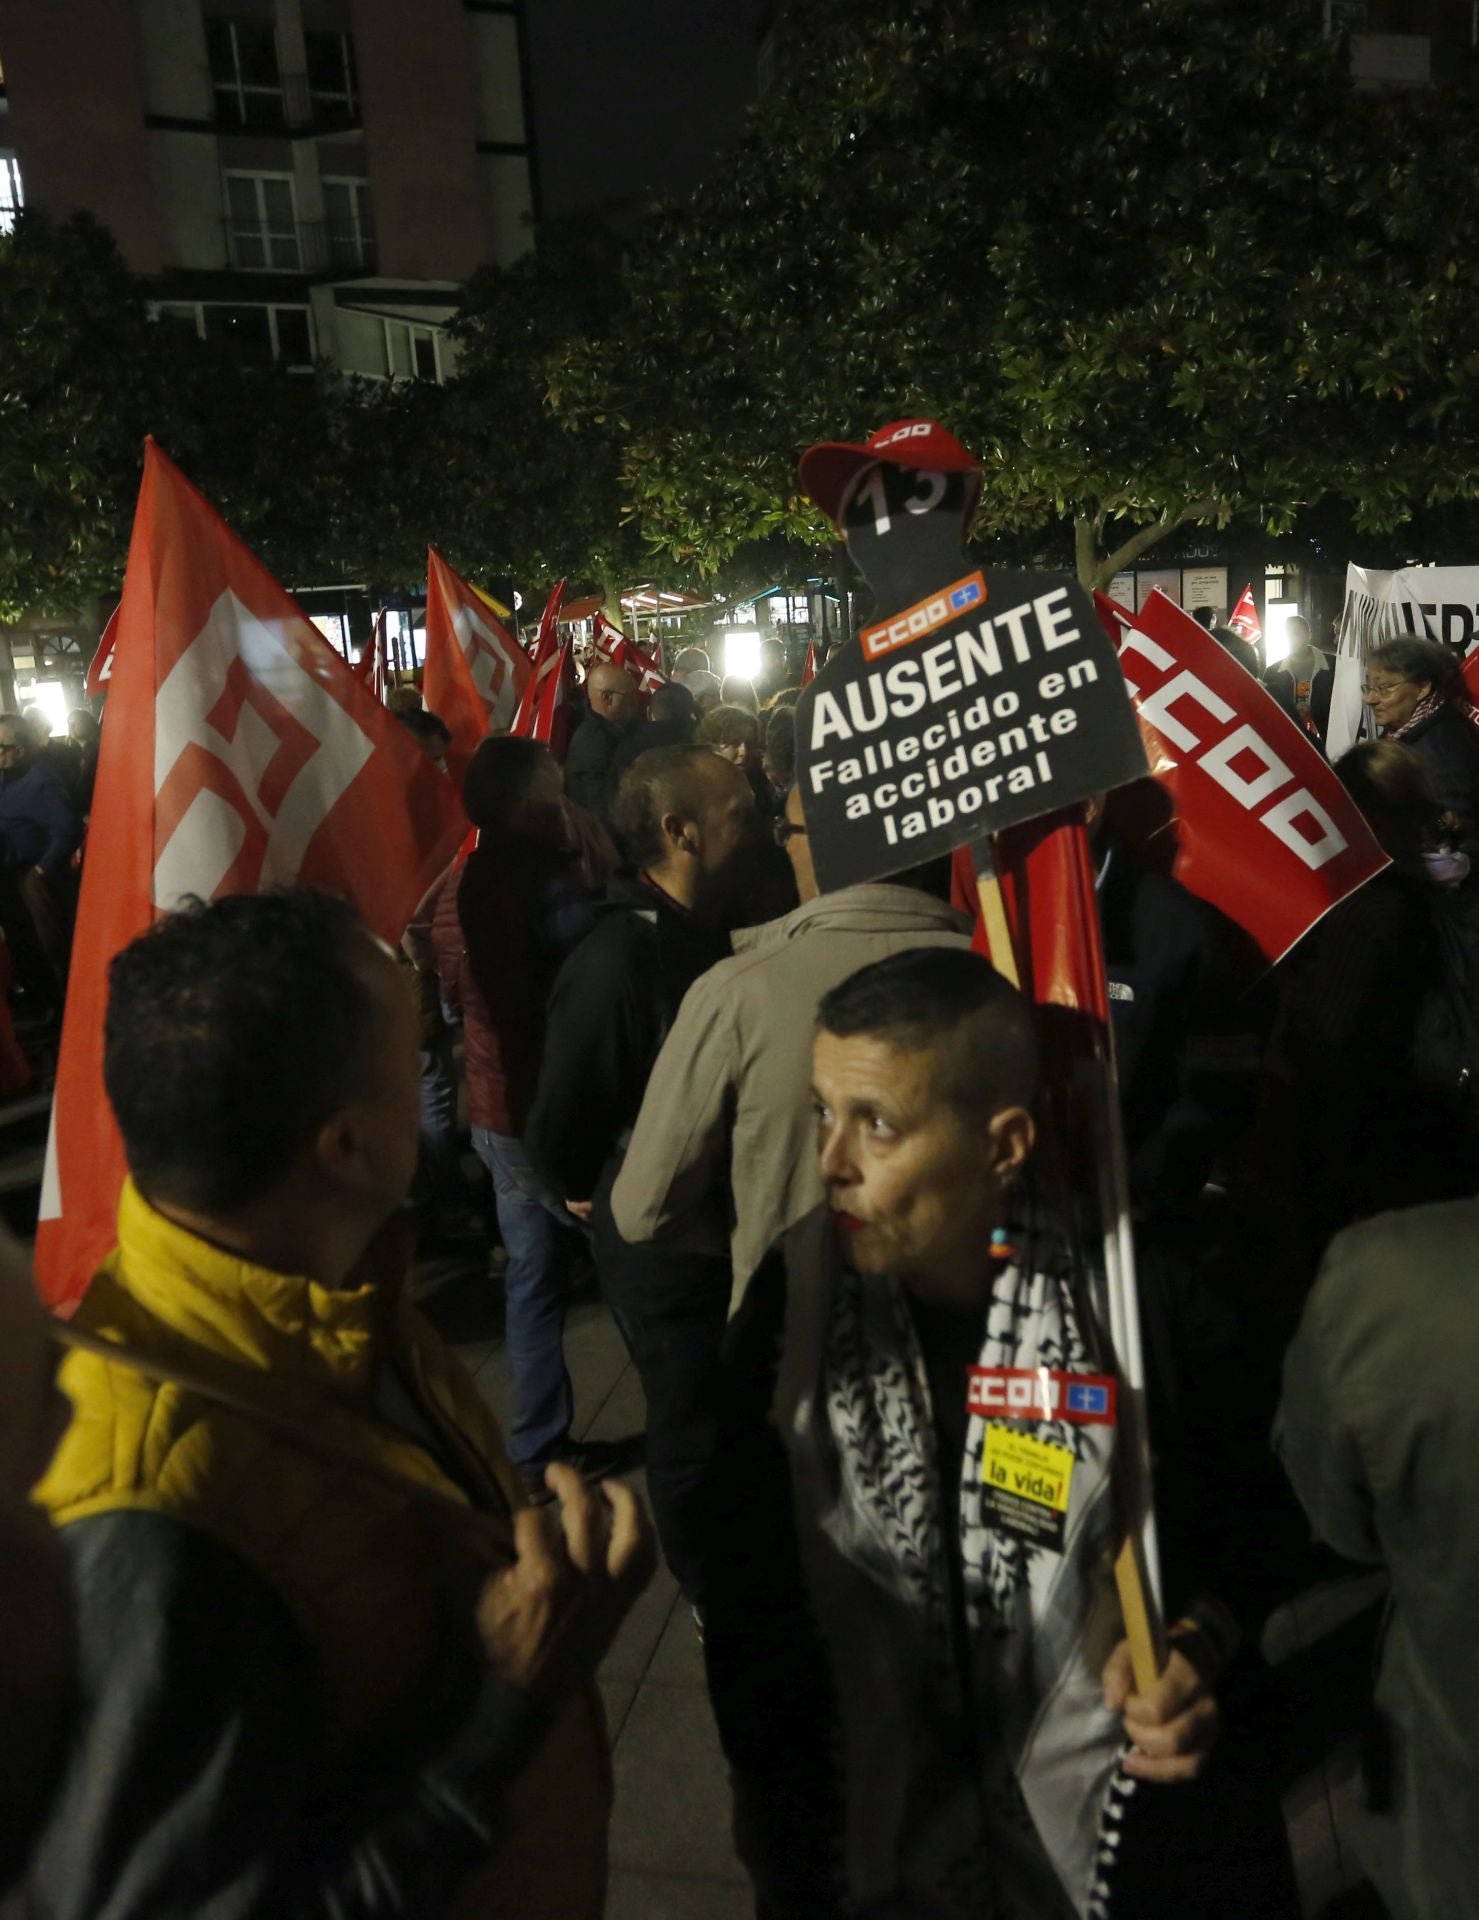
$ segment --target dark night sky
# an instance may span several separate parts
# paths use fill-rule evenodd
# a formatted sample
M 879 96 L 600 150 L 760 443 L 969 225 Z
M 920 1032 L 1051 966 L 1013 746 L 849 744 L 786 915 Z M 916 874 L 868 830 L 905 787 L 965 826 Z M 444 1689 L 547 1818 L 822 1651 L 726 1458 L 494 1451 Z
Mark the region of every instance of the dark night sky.
M 742 109 L 753 96 L 757 25 L 765 0 L 525 0 L 545 214 L 553 216 L 592 202 L 648 190 L 681 191 L 694 184 L 710 159 L 736 133 Z

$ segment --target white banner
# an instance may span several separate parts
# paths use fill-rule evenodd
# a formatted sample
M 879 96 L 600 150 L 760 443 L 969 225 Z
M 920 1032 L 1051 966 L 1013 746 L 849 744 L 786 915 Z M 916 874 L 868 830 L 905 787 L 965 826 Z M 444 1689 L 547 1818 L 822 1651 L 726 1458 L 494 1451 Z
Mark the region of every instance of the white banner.
M 1387 571 L 1349 565 L 1326 746 L 1332 761 L 1361 736 L 1366 716 L 1361 697 L 1365 655 L 1386 639 L 1415 633 L 1450 645 L 1461 659 L 1479 645 L 1479 567 L 1418 567 Z

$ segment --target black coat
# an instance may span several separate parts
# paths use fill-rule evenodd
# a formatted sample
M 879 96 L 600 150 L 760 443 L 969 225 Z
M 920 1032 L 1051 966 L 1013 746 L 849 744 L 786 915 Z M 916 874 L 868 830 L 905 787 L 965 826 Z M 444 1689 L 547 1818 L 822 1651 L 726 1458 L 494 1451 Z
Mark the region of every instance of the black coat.
M 1401 737 L 1402 743 L 1413 749 L 1423 761 L 1441 806 L 1459 817 L 1467 827 L 1479 820 L 1479 735 L 1455 706 L 1444 704 Z
M 1125 1132 L 1135 1204 L 1141 1216 L 1189 1218 L 1195 1214 L 1215 1156 L 1232 1139 L 1242 1107 L 1250 1102 L 1259 1059 L 1263 1013 L 1261 998 L 1247 995 L 1232 932 L 1223 918 L 1167 874 L 1143 866 L 1128 849 L 1111 844 L 1098 895 Z
M 1327 736 L 1334 678 L 1332 669 L 1326 664 L 1313 674 L 1310 693 L 1309 718 L 1322 747 Z M 1298 724 L 1304 725 L 1297 708 L 1297 684 L 1293 673 L 1284 666 L 1276 666 L 1266 671 L 1263 684 L 1287 715 Z
M 613 753 L 610 771 L 613 797 L 622 775 L 642 754 L 662 748 L 693 745 L 696 723 L 685 721 L 644 721 L 629 728 Z
M 632 729 L 618 726 L 586 706 L 571 740 L 565 764 L 565 788 L 570 798 L 606 823 L 620 770 L 615 764 L 617 752 Z
M 554 1191 L 569 1200 L 590 1200 L 635 1121 L 651 1070 L 689 984 L 730 951 L 727 938 L 673 903 L 657 889 L 624 876 L 612 882 L 593 929 L 560 967 L 546 1011 L 546 1036 L 536 1095 L 523 1138 L 531 1160 Z

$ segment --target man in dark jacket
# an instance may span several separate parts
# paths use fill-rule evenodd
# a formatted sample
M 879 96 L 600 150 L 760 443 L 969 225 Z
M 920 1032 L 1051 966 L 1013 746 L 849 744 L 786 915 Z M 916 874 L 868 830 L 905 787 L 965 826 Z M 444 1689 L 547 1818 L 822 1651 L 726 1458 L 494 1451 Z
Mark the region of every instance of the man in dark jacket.
M 1264 675 L 1264 684 L 1289 717 L 1306 729 L 1323 749 L 1328 726 L 1333 686 L 1333 672 L 1329 658 L 1312 645 L 1309 622 L 1297 616 L 1289 621 L 1287 629 L 1290 650 L 1282 661 L 1269 667 Z
M 38 1002 L 48 999 L 56 981 L 65 977 L 70 915 L 68 866 L 82 838 L 82 824 L 61 780 L 37 759 L 32 733 L 20 716 L 0 715 L 0 837 L 13 879 L 0 886 L 0 914 L 24 986 Z
M 692 745 L 699 720 L 698 708 L 691 693 L 681 684 L 674 683 L 660 688 L 651 696 L 646 723 L 631 727 L 616 748 L 611 768 L 614 784 L 618 785 L 627 768 L 641 755 L 659 748 Z
M 1274 1804 L 1206 1764 L 1219 1719 L 1212 1688 L 1232 1645 L 1221 1606 L 1188 1588 L 1157 1688 L 1138 1693 L 1105 1570 L 1116 1545 L 1109 1431 L 1041 1411 L 1026 1420 L 1007 1411 L 1004 1380 L 1093 1369 L 1084 1270 L 1032 1178 L 1037 1044 L 1025 1003 L 977 955 L 942 945 L 897 953 L 858 972 L 823 997 L 812 1063 L 818 1173 L 827 1198 L 764 1261 L 730 1330 L 720 1385 L 722 1429 L 701 1532 L 708 1583 L 706 1662 L 718 1727 L 736 1790 L 736 1839 L 766 1915 L 824 1920 L 859 1911 L 959 1920 L 995 1911 L 1066 1920 L 1079 1913 L 1287 1918 L 1295 1909 Z M 1062 1461 L 1066 1522 L 1049 1532 L 1003 1487 L 1013 1427 Z M 1126 1805 L 1126 1776 L 1143 1784 Z
M 587 706 L 571 741 L 565 765 L 566 791 L 572 799 L 606 823 L 619 775 L 613 768 L 615 754 L 633 728 L 643 724 L 638 702 L 636 682 L 623 669 L 605 661 L 593 666 L 585 681 Z
M 504 1279 L 506 1366 L 515 1391 L 508 1451 L 536 1499 L 545 1489 L 545 1468 L 556 1458 L 585 1471 L 590 1461 L 569 1440 L 575 1398 L 563 1348 L 566 1284 L 562 1267 L 558 1220 L 570 1224 L 558 1200 L 541 1188 L 528 1163 L 521 1136 L 534 1093 L 544 1035 L 544 1004 L 559 966 L 589 929 L 593 908 L 580 878 L 562 798 L 560 768 L 545 746 L 509 735 L 480 742 L 463 781 L 464 804 L 480 840 L 463 867 L 449 874 L 432 906 L 430 935 L 443 1001 L 463 1022 L 468 1113 L 473 1145 L 492 1181 L 499 1231 L 509 1257 Z
M 601 1281 L 638 1365 L 647 1399 L 649 1487 L 664 1549 L 680 1581 L 688 1585 L 688 1532 L 682 1516 L 683 1498 L 701 1479 L 708 1452 L 694 1440 L 695 1409 L 717 1357 L 724 1324 L 722 1303 L 716 1325 L 711 1303 L 729 1298 L 729 1258 L 630 1248 L 614 1226 L 609 1199 L 658 1053 L 689 985 L 730 950 L 721 928 L 729 881 L 752 829 L 753 793 L 742 771 L 704 747 L 678 747 L 643 755 L 623 778 L 612 820 L 637 872 L 607 889 L 608 910 L 559 971 L 547 1010 L 545 1052 L 524 1139 L 532 1162 L 550 1185 L 592 1226 Z M 656 1290 L 663 1302 L 661 1313 L 650 1312 L 649 1297 Z
M 31 733 L 19 716 L 0 716 L 0 834 L 13 862 L 23 873 L 34 869 L 53 881 L 64 875 L 68 864 L 81 839 L 81 824 L 61 780 L 36 758 Z

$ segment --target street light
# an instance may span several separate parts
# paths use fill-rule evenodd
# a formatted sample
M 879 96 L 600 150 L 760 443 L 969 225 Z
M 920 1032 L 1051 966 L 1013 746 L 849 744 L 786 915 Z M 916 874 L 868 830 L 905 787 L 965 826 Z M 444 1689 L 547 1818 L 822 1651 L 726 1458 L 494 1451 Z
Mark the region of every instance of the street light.
M 760 669 L 760 634 L 756 627 L 733 627 L 724 631 L 724 676 L 736 676 L 753 682 Z
M 1286 658 L 1292 649 L 1287 630 L 1289 621 L 1300 616 L 1300 602 L 1290 601 L 1266 601 L 1264 616 L 1264 657 L 1266 666 L 1272 666 Z
M 66 734 L 68 726 L 68 705 L 64 685 L 55 681 L 35 681 L 29 689 L 24 690 L 25 705 L 37 707 L 46 717 L 52 737 Z

